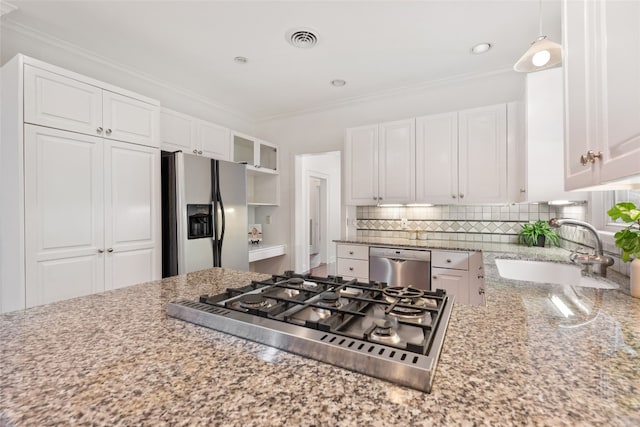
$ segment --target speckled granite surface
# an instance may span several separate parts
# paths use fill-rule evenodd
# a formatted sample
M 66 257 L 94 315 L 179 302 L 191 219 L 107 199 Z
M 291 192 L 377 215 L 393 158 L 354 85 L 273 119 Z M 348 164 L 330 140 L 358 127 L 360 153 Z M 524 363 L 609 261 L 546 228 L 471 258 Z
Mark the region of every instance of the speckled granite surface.
M 602 425 L 640 425 L 640 301 L 618 291 L 531 284 L 500 279 L 492 259 L 499 253 L 486 253 L 487 307 L 455 306 L 431 394 L 419 392 L 166 317 L 166 305 L 168 301 L 222 291 L 226 286 L 238 286 L 261 275 L 214 269 L 0 316 L 0 425 L 256 425 L 375 425 Z M 563 300 L 578 314 L 566 319 L 549 300 L 552 294 Z M 536 259 L 536 253 L 519 255 Z

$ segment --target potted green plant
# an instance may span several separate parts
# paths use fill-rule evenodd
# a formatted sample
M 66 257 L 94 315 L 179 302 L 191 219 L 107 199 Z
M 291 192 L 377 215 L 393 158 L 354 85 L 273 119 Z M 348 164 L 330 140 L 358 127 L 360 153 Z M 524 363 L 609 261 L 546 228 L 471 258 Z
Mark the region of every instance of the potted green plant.
M 558 246 L 559 242 L 559 238 L 556 232 L 549 226 L 548 222 L 540 220 L 534 222 L 521 225 L 522 229 L 519 234 L 519 242 L 528 246 L 533 246 L 544 247 L 547 239 L 552 244 Z
M 607 213 L 613 220 L 621 220 L 630 225 L 614 234 L 616 246 L 622 250 L 621 261 L 628 262 L 633 257 L 631 264 L 630 273 L 631 295 L 640 298 L 640 208 L 631 202 L 621 202 L 613 206 Z

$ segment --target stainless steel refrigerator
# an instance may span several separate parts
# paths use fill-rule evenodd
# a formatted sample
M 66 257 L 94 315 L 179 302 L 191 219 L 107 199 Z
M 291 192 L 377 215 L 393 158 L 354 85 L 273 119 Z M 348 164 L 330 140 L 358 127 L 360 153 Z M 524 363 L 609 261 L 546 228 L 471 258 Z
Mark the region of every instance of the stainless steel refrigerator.
M 245 165 L 211 159 L 180 152 L 168 152 L 162 151 L 162 276 L 167 277 L 191 272 L 213 267 L 222 267 L 243 270 L 248 270 L 247 228 L 248 224 L 246 189 L 246 169 Z

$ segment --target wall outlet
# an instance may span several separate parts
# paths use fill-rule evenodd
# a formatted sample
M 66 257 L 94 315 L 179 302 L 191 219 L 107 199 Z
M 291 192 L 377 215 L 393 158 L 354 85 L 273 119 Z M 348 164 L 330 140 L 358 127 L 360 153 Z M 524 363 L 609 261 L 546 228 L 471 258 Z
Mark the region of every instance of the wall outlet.
M 266 216 L 265 220 L 266 224 L 271 224 L 271 215 L 266 215 Z
M 407 229 L 408 227 L 408 219 L 406 218 L 402 218 L 400 222 L 401 228 L 403 229 Z

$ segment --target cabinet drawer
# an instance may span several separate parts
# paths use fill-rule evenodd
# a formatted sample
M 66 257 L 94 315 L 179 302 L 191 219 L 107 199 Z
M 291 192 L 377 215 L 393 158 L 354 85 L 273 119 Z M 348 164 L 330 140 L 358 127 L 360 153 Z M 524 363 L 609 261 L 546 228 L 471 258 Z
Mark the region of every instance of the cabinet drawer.
M 341 276 L 345 276 L 361 278 L 366 279 L 369 275 L 369 265 L 368 260 L 363 260 L 349 259 L 337 258 L 337 275 Z
M 369 256 L 369 247 L 365 245 L 337 245 L 337 257 L 340 258 L 358 259 L 363 260 L 368 260 Z
M 451 269 L 468 270 L 468 258 L 469 254 L 466 252 L 438 251 L 432 251 L 432 267 L 450 268 Z

